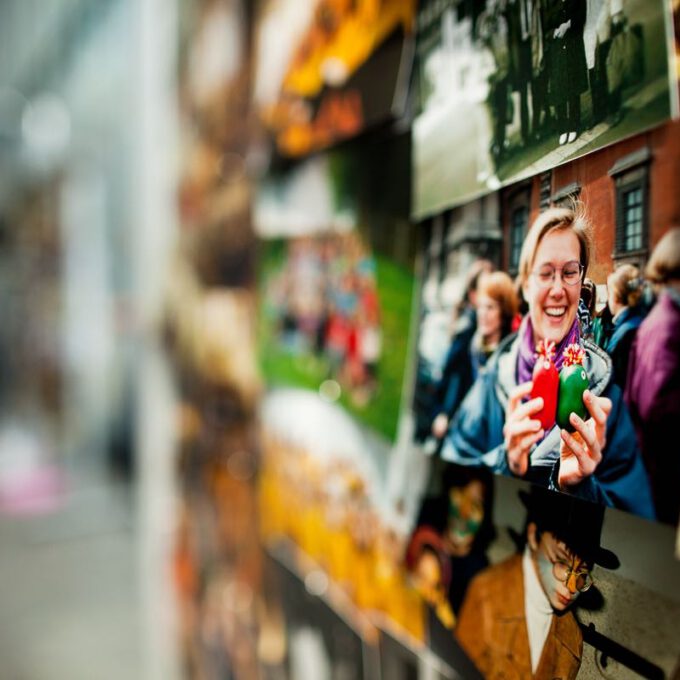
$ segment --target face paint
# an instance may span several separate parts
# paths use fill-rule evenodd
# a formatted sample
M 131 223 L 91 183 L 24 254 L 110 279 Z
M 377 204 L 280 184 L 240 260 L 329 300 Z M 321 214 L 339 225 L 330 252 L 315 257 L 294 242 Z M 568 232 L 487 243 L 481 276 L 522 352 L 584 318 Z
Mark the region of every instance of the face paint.
M 452 505 L 449 515 L 449 530 L 457 532 L 461 535 L 474 534 L 478 531 L 481 525 L 481 518 L 473 517 L 465 517 L 460 515 L 458 508 Z
M 484 516 L 484 488 L 480 481 L 475 480 L 462 488 L 451 488 L 449 495 L 449 511 L 448 518 L 447 547 L 451 553 L 457 556 L 463 556 L 468 554 L 475 537 L 481 526 Z

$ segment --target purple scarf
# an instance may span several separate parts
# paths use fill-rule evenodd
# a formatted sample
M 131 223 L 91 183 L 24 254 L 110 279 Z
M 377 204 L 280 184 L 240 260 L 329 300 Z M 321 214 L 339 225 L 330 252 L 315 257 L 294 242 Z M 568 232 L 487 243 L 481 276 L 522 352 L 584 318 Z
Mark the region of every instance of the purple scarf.
M 522 322 L 518 332 L 519 339 L 518 365 L 517 372 L 518 384 L 524 383 L 532 380 L 533 369 L 537 358 L 533 329 L 528 313 Z M 558 372 L 561 368 L 564 360 L 563 354 L 564 350 L 569 344 L 576 343 L 580 343 L 580 336 L 578 318 L 575 318 L 571 328 L 563 339 L 556 347 L 556 352 L 554 361 Z

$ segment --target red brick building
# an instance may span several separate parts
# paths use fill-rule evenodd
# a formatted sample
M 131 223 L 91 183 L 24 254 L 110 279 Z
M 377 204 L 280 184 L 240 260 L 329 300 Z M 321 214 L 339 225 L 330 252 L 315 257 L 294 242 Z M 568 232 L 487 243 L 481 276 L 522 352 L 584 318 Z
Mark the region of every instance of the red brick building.
M 594 228 L 595 252 L 589 275 L 598 284 L 605 283 L 607 276 L 619 262 L 630 262 L 643 267 L 653 248 L 670 226 L 680 223 L 680 123 L 673 122 L 635 136 L 504 189 L 500 192 L 503 245 L 501 266 L 512 274 L 516 273 L 522 243 L 528 227 L 540 211 L 549 205 L 562 203 L 575 196 L 584 202 Z

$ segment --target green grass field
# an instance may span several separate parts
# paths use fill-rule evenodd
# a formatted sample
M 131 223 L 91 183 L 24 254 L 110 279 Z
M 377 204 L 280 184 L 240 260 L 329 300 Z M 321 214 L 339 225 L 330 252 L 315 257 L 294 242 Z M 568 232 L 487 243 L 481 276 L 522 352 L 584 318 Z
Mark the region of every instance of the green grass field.
M 375 254 L 376 266 L 376 276 L 382 323 L 382 352 L 378 367 L 378 388 L 366 405 L 357 405 L 344 390 L 339 401 L 347 410 L 367 425 L 393 442 L 396 435 L 407 355 L 414 277 L 412 272 L 384 257 Z M 259 327 L 258 331 L 260 364 L 266 383 L 271 386 L 295 386 L 316 390 L 328 376 L 328 364 L 324 359 L 311 353 L 293 354 L 282 347 L 276 336 L 275 321 L 266 297 L 267 283 L 282 264 L 286 249 L 280 241 L 264 244 L 261 260 L 260 283 Z

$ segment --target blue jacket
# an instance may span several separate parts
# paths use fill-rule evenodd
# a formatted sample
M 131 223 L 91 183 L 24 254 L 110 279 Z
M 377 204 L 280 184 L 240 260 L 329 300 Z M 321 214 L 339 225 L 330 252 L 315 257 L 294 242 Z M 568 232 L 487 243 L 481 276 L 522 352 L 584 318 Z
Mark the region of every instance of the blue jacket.
M 611 361 L 603 351 L 591 342 L 585 341 L 586 359 L 584 364 L 593 394 L 611 399 L 612 408 L 607 425 L 607 441 L 600 464 L 592 475 L 571 488 L 571 493 L 586 500 L 625 510 L 652 519 L 654 512 L 649 483 L 642 461 L 631 419 L 622 398 L 621 390 L 612 381 Z M 487 466 L 495 472 L 510 475 L 504 443 L 503 429 L 509 394 L 517 384 L 516 371 L 519 340 L 516 334 L 505 339 L 491 358 L 462 403 L 447 435 L 441 454 L 444 459 L 462 465 Z M 530 465 L 524 479 L 556 490 L 559 470 L 560 429 L 555 425 L 540 443 L 534 446 L 530 455 Z
M 644 318 L 643 308 L 639 305 L 625 308 L 616 318 L 614 322 L 612 335 L 604 347 L 605 351 L 609 354 L 612 360 L 615 383 L 623 390 L 626 384 L 629 358 L 633 342 L 639 328 Z
M 435 411 L 432 415 L 433 419 L 439 413 L 446 413 L 449 419 L 453 417 L 465 395 L 472 385 L 474 380 L 474 371 L 470 345 L 474 335 L 475 327 L 471 327 L 457 334 L 453 339 L 447 355 L 438 389 L 438 401 Z

